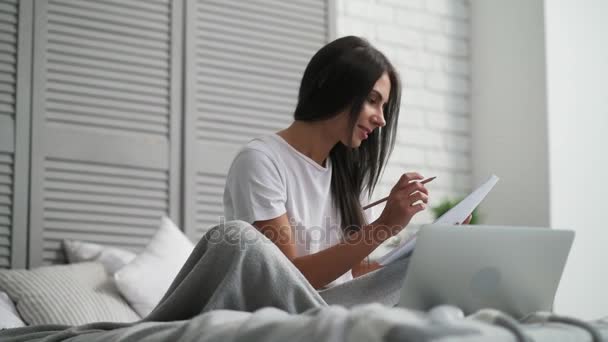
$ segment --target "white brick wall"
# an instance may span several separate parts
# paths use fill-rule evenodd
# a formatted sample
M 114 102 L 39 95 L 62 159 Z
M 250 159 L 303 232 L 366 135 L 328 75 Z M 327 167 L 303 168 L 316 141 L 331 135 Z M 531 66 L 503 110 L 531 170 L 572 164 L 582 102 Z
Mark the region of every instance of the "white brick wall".
M 336 31 L 338 36 L 357 35 L 365 37 L 388 57 L 400 72 L 403 83 L 403 95 L 397 143 L 386 171 L 373 197 L 380 198 L 386 196 L 401 174 L 407 171 L 418 171 L 427 176 L 438 176 L 437 180 L 429 185 L 432 206 L 445 196 L 462 196 L 471 190 L 471 159 L 470 114 L 469 5 L 467 0 L 336 0 Z M 414 223 L 427 223 L 433 219 L 428 211 L 414 218 Z M 379 205 L 373 213 L 378 214 L 383 210 Z

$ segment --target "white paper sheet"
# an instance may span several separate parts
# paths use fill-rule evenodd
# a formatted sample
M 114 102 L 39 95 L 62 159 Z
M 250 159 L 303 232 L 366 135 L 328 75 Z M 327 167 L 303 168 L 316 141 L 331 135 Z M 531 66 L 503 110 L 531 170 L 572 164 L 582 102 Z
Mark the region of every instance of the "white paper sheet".
M 455 206 L 445 213 L 434 222 L 436 224 L 444 224 L 448 225 L 453 224 L 458 224 L 464 221 L 482 201 L 492 189 L 499 179 L 496 175 L 492 175 L 489 179 L 480 186 Z M 416 234 L 409 239 L 404 241 L 390 252 L 379 259 L 379 263 L 384 266 L 409 254 L 414 248 L 416 240 Z

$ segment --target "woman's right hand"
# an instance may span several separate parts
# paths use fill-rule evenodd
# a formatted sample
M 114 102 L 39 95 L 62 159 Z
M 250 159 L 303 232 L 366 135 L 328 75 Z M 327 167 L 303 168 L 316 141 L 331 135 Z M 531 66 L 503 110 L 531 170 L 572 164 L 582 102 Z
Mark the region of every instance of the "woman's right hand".
M 384 210 L 376 222 L 378 224 L 389 229 L 391 236 L 400 232 L 410 221 L 415 214 L 425 209 L 428 202 L 428 191 L 423 184 L 418 181 L 424 179 L 419 173 L 413 172 L 402 174 L 399 180 L 392 189 L 388 197 Z

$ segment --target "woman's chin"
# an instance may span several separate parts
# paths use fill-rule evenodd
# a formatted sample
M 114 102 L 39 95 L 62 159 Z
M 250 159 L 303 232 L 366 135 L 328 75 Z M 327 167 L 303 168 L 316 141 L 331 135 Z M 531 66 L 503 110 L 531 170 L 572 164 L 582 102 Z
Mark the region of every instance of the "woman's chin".
M 352 140 L 351 143 L 350 147 L 354 149 L 355 148 L 359 148 L 361 145 L 363 141 L 360 139 L 355 138 L 355 139 Z

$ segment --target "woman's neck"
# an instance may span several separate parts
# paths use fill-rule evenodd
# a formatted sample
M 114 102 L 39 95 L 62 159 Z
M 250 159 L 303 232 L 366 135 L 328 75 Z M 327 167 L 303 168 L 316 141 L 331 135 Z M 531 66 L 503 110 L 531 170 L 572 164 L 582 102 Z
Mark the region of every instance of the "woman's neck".
M 301 153 L 305 155 L 324 167 L 327 166 L 325 162 L 331 150 L 338 141 L 332 135 L 327 126 L 324 122 L 314 122 L 294 121 L 289 127 L 276 133 L 290 144 L 294 148 Z

